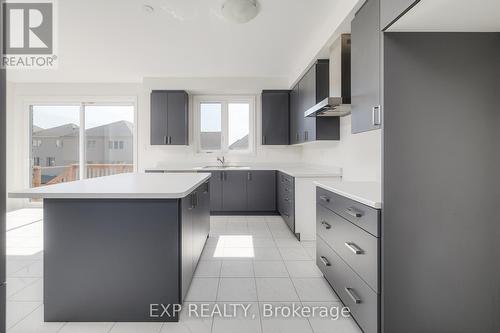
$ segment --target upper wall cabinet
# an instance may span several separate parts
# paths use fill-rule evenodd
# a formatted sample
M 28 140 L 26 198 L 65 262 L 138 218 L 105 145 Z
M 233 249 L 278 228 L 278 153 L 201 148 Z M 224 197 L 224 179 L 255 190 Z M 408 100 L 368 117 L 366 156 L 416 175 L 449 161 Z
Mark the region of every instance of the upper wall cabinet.
M 290 139 L 292 144 L 321 140 L 339 140 L 339 117 L 305 117 L 304 112 L 329 96 L 329 60 L 317 60 L 317 62 L 310 68 L 293 89 L 291 93 L 291 128 Z
M 150 120 L 151 132 L 150 145 L 188 145 L 188 92 L 181 91 L 153 90 L 151 94 L 151 115 Z
M 290 142 L 290 91 L 286 90 L 264 90 L 262 93 L 262 145 L 288 145 Z
M 421 0 L 381 0 L 381 10 L 380 8 L 381 16 L 381 25 L 382 31 L 386 29 L 396 21 Z
M 382 34 L 380 30 L 380 0 L 367 0 L 355 16 L 351 24 L 351 101 L 352 123 L 352 133 L 357 133 L 381 128 L 381 108 L 380 104 L 381 88 L 381 38 Z
M 303 123 L 302 118 L 299 111 L 299 86 L 298 84 L 293 87 L 290 93 L 290 144 L 296 144 L 303 141 L 302 137 L 303 129 Z

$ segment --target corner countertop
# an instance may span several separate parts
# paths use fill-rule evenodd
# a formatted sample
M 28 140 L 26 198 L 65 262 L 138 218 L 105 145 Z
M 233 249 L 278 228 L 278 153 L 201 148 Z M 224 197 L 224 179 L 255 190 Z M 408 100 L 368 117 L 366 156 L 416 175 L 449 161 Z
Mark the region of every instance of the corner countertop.
M 82 180 L 71 182 L 52 185 L 12 192 L 8 193 L 10 198 L 30 198 L 34 199 L 43 198 L 80 199 L 88 199 L 92 198 L 113 199 L 123 198 L 138 199 L 179 199 L 187 196 L 200 185 L 211 177 L 210 173 L 195 173 L 171 174 L 167 173 L 155 174 L 128 173 L 116 175 Z
M 314 184 L 319 187 L 337 194 L 348 198 L 374 208 L 378 209 L 382 209 L 382 203 L 381 184 L 376 182 L 348 181 L 315 181 Z
M 146 171 L 173 171 L 171 172 L 180 171 L 194 171 L 198 172 L 207 171 L 226 171 L 243 170 L 241 171 L 250 170 L 276 170 L 297 178 L 317 178 L 340 177 L 342 176 L 342 169 L 338 167 L 330 167 L 296 164 L 250 164 L 242 162 L 237 166 L 230 166 L 223 168 L 215 166 L 183 165 L 170 165 L 160 166 L 153 168 L 146 168 Z

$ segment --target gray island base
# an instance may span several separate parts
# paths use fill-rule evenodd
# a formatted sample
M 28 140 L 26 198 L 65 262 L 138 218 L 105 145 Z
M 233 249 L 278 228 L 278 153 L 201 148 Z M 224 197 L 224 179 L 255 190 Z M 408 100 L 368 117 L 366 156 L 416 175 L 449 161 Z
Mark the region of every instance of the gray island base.
M 209 214 L 210 202 L 209 174 L 188 174 L 184 176 L 164 174 L 160 175 L 127 175 L 104 177 L 100 182 L 107 182 L 105 178 L 136 177 L 132 183 L 150 181 L 163 189 L 167 198 L 163 198 L 157 193 L 148 193 L 143 187 L 144 194 L 131 189 L 133 198 L 127 198 L 125 193 L 102 193 L 93 199 L 88 192 L 83 190 L 77 194 L 57 195 L 52 194 L 44 198 L 44 321 L 86 322 L 161 321 L 178 321 L 178 314 L 175 310 L 184 300 L 209 232 L 210 220 Z M 187 188 L 175 193 L 169 191 L 168 183 L 185 181 Z M 21 191 L 11 195 L 18 197 L 22 196 Z M 89 179 L 85 185 L 88 189 Z

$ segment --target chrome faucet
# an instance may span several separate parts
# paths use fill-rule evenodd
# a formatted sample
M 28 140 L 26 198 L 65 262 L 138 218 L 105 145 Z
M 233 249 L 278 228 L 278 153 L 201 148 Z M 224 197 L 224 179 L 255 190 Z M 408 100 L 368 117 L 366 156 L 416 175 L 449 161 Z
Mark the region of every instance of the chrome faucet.
M 223 156 L 221 157 L 217 157 L 217 162 L 219 162 L 223 168 L 225 165 L 225 157 Z

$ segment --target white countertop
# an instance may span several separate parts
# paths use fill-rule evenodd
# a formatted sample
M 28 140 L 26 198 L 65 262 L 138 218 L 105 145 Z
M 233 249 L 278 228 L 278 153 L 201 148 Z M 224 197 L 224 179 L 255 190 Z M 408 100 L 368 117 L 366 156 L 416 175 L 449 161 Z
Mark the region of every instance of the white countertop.
M 297 178 L 315 178 L 338 177 L 342 177 L 342 169 L 338 167 L 325 167 L 308 165 L 284 164 L 250 164 L 242 162 L 241 166 L 227 167 L 223 168 L 215 166 L 208 167 L 196 165 L 170 165 L 160 166 L 153 168 L 146 168 L 146 171 L 188 171 L 192 170 L 197 172 L 202 171 L 212 171 L 255 170 L 276 170 Z
M 315 181 L 314 184 L 324 189 L 335 193 L 361 203 L 377 209 L 382 209 L 382 203 L 381 184 L 376 182 L 341 181 Z
M 120 198 L 143 199 L 151 199 L 155 198 L 164 199 L 176 199 L 185 197 L 204 182 L 210 178 L 210 173 L 172 173 L 150 174 L 129 173 L 83 180 L 46 186 L 18 191 L 9 193 L 9 198 L 56 198 L 79 199 L 92 198 L 115 199 Z

